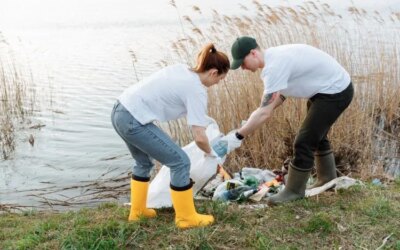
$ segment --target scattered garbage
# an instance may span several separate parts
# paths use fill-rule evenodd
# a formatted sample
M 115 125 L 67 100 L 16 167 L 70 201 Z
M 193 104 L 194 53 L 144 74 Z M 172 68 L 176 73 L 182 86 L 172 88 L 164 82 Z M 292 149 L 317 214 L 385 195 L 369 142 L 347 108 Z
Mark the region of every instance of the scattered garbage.
M 215 200 L 227 202 L 228 201 L 234 201 L 240 203 L 250 200 L 257 201 L 276 193 L 283 189 L 284 185 L 282 181 L 284 179 L 279 175 L 275 175 L 272 171 L 253 168 L 244 168 L 239 172 L 234 174 L 232 178 L 221 176 L 226 172 L 222 166 L 219 166 L 219 171 L 215 178 L 212 180 L 201 190 L 200 195 L 211 198 Z
M 242 203 L 246 201 L 260 202 L 261 200 L 277 193 L 285 187 L 284 182 L 284 176 L 280 175 L 275 175 L 272 171 L 253 168 L 244 168 L 239 172 L 234 174 L 232 179 L 224 179 L 221 173 L 227 172 L 219 165 L 219 171 L 215 178 L 211 180 L 207 184 L 199 193 L 200 196 L 210 198 L 212 197 L 212 200 L 216 200 L 226 202 L 233 202 Z M 306 190 L 306 197 L 314 196 L 334 187 L 334 191 L 341 189 L 346 189 L 354 185 L 364 185 L 361 181 L 346 176 L 342 176 L 334 179 L 322 186 Z
M 371 183 L 376 186 L 383 186 L 383 185 L 380 179 L 376 178 L 374 178 Z
M 360 181 L 346 176 L 341 176 L 330 181 L 322 186 L 306 190 L 305 196 L 307 197 L 314 196 L 332 188 L 336 191 L 340 189 L 347 189 L 352 186 L 357 185 L 362 185 L 364 184 Z

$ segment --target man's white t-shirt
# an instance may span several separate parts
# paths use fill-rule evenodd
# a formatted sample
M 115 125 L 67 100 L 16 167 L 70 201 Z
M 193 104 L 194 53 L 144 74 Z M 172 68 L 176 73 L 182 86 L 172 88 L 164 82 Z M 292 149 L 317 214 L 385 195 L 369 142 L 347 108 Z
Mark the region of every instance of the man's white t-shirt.
M 135 84 L 123 92 L 118 99 L 123 106 L 143 125 L 155 121 L 160 121 L 162 122 L 174 120 L 186 116 L 188 125 L 195 125 L 205 127 L 210 123 L 207 113 L 207 89 L 201 82 L 199 76 L 186 65 L 182 64 L 178 64 L 166 67 Z
M 264 94 L 268 94 L 280 91 L 281 94 L 288 97 L 309 98 L 318 93 L 333 94 L 343 91 L 350 84 L 350 77 L 347 71 L 332 57 L 326 53 L 318 49 L 308 45 L 302 44 L 290 44 L 268 48 L 264 53 L 265 66 L 262 71 L 261 78 L 264 83 Z

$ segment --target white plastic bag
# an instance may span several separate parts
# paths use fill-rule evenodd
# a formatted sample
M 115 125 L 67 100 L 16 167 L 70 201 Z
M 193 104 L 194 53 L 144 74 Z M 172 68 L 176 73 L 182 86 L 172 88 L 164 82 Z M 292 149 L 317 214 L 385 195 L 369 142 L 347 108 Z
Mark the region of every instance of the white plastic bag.
M 204 152 L 198 148 L 194 141 L 182 148 L 190 158 L 191 165 L 190 176 L 194 182 L 193 189 L 194 196 L 207 182 L 215 174 L 217 170 L 218 161 L 209 157 L 204 157 Z M 163 165 L 162 167 L 150 184 L 147 201 L 147 207 L 152 208 L 171 207 L 172 203 L 170 193 L 170 169 Z M 220 139 L 223 135 L 220 131 L 218 126 L 214 120 L 206 129 L 206 134 L 211 144 L 215 141 Z
M 342 176 L 334 179 L 330 181 L 322 186 L 313 188 L 311 189 L 307 189 L 305 195 L 307 197 L 314 196 L 323 192 L 335 186 L 335 190 L 344 189 L 346 189 L 354 185 L 362 185 L 362 182 L 358 180 L 346 176 Z

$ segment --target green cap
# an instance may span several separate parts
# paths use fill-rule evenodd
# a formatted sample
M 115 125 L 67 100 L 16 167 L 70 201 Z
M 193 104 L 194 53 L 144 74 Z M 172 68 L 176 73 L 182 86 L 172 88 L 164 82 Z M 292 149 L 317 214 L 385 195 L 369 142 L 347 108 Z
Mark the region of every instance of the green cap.
M 231 69 L 238 69 L 242 64 L 245 57 L 249 54 L 251 50 L 256 48 L 259 46 L 258 45 L 255 39 L 251 37 L 244 36 L 236 39 L 231 48 L 231 52 L 233 59 L 233 61 L 230 66 Z

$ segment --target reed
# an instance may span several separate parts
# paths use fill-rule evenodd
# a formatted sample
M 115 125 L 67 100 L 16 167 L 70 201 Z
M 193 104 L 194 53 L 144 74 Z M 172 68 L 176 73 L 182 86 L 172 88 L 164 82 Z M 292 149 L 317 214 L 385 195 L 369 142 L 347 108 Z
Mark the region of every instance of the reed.
M 16 146 L 16 135 L 15 133 L 33 112 L 35 101 L 35 90 L 31 84 L 32 80 L 30 72 L 24 72 L 21 66 L 17 62 L 13 56 L 13 52 L 9 47 L 6 41 L 3 37 L 0 37 L 0 146 L 1 158 L 5 160 L 11 158 Z
M 192 55 L 190 61 L 185 61 L 190 65 L 194 65 L 195 51 L 199 51 L 203 44 L 211 41 L 215 43 L 218 49 L 229 53 L 231 44 L 238 35 L 253 35 L 263 48 L 290 43 L 305 43 L 322 49 L 337 59 L 350 72 L 355 88 L 355 96 L 351 105 L 335 124 L 329 134 L 336 156 L 337 165 L 343 174 L 358 173 L 363 175 L 380 174 L 382 170 L 383 160 L 389 157 L 397 157 L 397 147 L 400 136 L 399 121 L 400 117 L 399 100 L 400 89 L 398 85 L 400 68 L 398 50 L 399 36 L 389 28 L 398 25 L 400 20 L 399 13 L 394 12 L 386 17 L 377 12 L 368 12 L 355 6 L 349 8 L 346 15 L 351 17 L 348 22 L 343 22 L 343 16 L 335 13 L 328 4 L 307 2 L 295 7 L 272 7 L 253 0 L 253 6 L 242 7 L 244 13 L 239 16 L 225 16 L 213 10 L 213 19 L 209 27 L 199 27 L 188 15 L 183 18 L 185 30 L 190 27 L 193 32 L 184 38 L 172 43 L 172 62 L 185 60 L 188 53 Z M 262 168 L 280 168 L 284 160 L 292 156 L 294 137 L 306 113 L 306 102 L 302 100 L 289 99 L 262 128 L 245 140 L 243 146 L 229 157 L 226 165 L 233 171 L 245 166 L 254 166 Z M 250 113 L 259 106 L 263 85 L 258 75 L 237 70 L 230 72 L 224 82 L 209 90 L 209 114 L 216 119 L 222 131 L 226 133 L 240 126 L 242 120 L 247 119 Z M 184 128 L 177 135 L 185 140 L 178 140 L 187 143 L 189 130 Z M 202 13 L 199 7 L 193 6 L 197 16 Z M 388 150 L 395 145 L 396 150 Z

